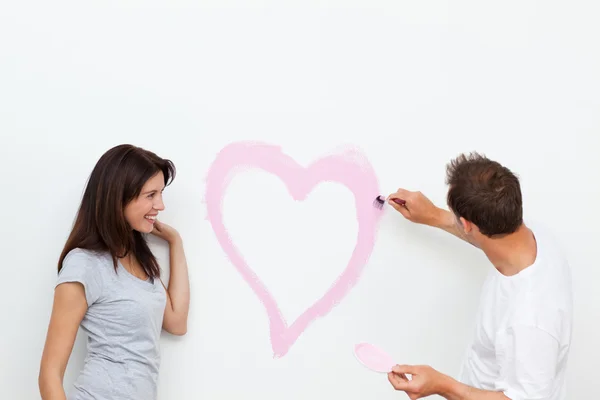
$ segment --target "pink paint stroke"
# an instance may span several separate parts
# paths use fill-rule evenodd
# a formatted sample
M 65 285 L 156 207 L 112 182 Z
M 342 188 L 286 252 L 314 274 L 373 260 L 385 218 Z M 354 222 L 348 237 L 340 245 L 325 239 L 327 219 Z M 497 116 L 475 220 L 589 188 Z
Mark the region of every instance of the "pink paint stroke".
M 264 306 L 269 317 L 271 343 L 275 358 L 284 356 L 309 324 L 317 318 L 325 316 L 338 304 L 357 282 L 374 247 L 377 223 L 382 212 L 373 206 L 373 200 L 379 193 L 377 178 L 371 165 L 359 151 L 350 149 L 323 157 L 305 168 L 275 146 L 252 142 L 236 142 L 228 145 L 222 149 L 210 167 L 206 180 L 206 198 L 209 220 L 221 246 L 243 278 L 253 290 Z M 276 175 L 285 183 L 290 194 L 296 201 L 303 200 L 316 185 L 322 182 L 330 182 L 344 184 L 354 194 L 358 227 L 357 241 L 354 250 L 346 268 L 322 297 L 301 314 L 289 328 L 276 302 L 259 278 L 246 262 L 232 241 L 223 223 L 222 204 L 225 192 L 233 176 L 241 170 L 248 168 L 258 168 Z
M 359 361 L 366 367 L 374 371 L 385 373 L 390 372 L 396 364 L 391 356 L 375 345 L 363 342 L 355 345 L 355 354 Z

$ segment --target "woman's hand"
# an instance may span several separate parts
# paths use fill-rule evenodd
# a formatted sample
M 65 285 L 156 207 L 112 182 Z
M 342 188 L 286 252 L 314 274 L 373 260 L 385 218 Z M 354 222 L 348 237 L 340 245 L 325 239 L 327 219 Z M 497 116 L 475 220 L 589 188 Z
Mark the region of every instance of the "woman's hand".
M 151 233 L 156 236 L 164 240 L 165 240 L 171 244 L 176 241 L 180 238 L 178 231 L 169 225 L 159 221 L 160 220 L 156 220 L 154 224 L 154 228 Z

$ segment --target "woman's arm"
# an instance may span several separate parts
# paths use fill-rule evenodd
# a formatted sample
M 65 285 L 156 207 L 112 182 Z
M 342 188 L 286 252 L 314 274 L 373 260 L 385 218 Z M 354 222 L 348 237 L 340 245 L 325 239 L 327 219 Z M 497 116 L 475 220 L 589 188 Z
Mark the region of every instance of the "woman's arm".
M 187 331 L 187 326 L 190 298 L 190 292 L 188 270 L 182 239 L 177 231 L 171 227 L 163 223 L 156 221 L 155 229 L 153 233 L 167 241 L 170 248 L 170 277 L 168 287 L 164 287 L 167 293 L 167 303 L 165 310 L 163 321 L 163 329 L 168 332 L 175 335 L 184 335 Z
M 58 285 L 55 290 L 53 306 L 40 366 L 38 381 L 39 388 L 42 400 L 66 400 L 66 395 L 63 386 L 64 373 L 73 348 L 79 326 L 87 309 L 87 304 L 83 285 L 75 282 L 69 282 Z

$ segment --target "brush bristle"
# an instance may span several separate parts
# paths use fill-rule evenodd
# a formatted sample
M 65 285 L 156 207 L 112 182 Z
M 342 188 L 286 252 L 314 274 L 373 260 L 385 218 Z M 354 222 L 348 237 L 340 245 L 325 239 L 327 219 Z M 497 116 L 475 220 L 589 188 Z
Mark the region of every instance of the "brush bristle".
M 380 209 L 382 209 L 385 202 L 385 201 L 380 194 L 379 196 L 377 196 L 373 203 L 374 206 Z

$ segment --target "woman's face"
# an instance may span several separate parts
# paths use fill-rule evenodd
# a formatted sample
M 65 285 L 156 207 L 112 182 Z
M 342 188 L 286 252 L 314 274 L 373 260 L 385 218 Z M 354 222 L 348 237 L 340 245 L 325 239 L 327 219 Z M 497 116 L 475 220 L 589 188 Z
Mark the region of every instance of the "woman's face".
M 124 212 L 126 220 L 131 228 L 142 233 L 151 233 L 154 227 L 154 222 L 159 212 L 165 209 L 162 199 L 162 193 L 164 189 L 164 176 L 162 170 L 146 182 L 137 198 L 131 201 L 125 208 Z

